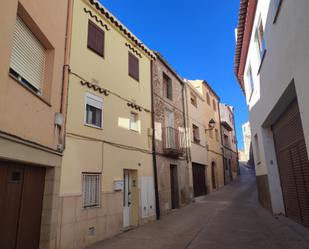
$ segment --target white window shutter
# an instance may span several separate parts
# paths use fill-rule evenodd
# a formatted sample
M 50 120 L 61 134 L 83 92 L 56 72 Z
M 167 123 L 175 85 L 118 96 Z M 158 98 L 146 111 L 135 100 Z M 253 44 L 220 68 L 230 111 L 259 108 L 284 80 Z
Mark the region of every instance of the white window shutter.
M 44 78 L 45 65 L 46 57 L 46 51 L 39 41 L 21 19 L 21 18 L 17 16 L 16 21 L 15 30 L 13 40 L 13 45 L 11 59 L 11 68 L 16 72 L 23 78 L 28 81 L 31 85 L 39 91 L 41 91 L 42 87 L 42 83 Z

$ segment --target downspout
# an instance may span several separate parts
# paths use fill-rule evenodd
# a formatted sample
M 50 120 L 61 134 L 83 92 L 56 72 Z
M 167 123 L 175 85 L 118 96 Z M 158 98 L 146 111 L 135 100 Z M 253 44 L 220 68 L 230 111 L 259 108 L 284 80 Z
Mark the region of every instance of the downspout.
M 160 208 L 159 197 L 158 186 L 157 167 L 156 155 L 155 136 L 155 118 L 154 105 L 153 82 L 153 63 L 152 59 L 150 64 L 151 82 L 151 108 L 152 108 L 151 112 L 152 132 L 152 151 L 153 163 L 154 183 L 155 192 L 156 212 L 156 217 L 158 221 L 160 218 Z
M 186 119 L 186 111 L 185 94 L 185 86 L 183 81 L 182 84 L 182 94 L 183 110 L 184 127 L 185 129 L 185 139 L 186 145 L 185 143 L 186 153 L 186 160 L 188 164 L 189 162 L 189 157 L 188 153 L 189 149 L 187 145 L 188 140 L 188 136 L 187 131 L 188 125 Z
M 219 122 L 220 135 L 221 141 L 221 148 L 223 168 L 224 181 L 224 185 L 226 185 L 225 169 L 224 157 L 223 140 L 222 136 L 221 121 L 220 106 L 220 98 L 218 102 L 218 106 Z
M 185 117 L 186 123 L 186 136 L 187 140 L 186 140 L 188 148 L 187 146 L 187 148 L 188 160 L 190 161 L 192 160 L 191 155 L 191 151 L 189 147 L 189 138 L 188 134 L 189 124 L 189 114 L 188 110 L 187 93 L 187 87 L 184 85 L 184 95 L 183 100 L 184 98 L 185 115 L 186 119 Z M 186 84 L 188 83 L 184 82 L 184 84 Z
M 62 150 L 62 153 L 65 149 L 65 140 L 66 142 L 65 136 L 66 132 L 67 112 L 67 105 L 69 78 L 69 70 L 70 72 L 69 63 L 70 58 L 71 36 L 72 32 L 73 4 L 73 0 L 68 0 L 67 11 L 66 29 L 65 38 L 64 62 L 63 69 L 62 83 L 60 113 L 64 116 L 60 137 L 62 146 L 61 152 Z

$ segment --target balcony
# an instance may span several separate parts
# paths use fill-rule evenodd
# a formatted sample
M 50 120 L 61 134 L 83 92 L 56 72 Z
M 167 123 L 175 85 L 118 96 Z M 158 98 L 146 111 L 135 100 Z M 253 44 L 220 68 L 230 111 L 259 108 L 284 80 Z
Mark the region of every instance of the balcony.
M 185 140 L 184 132 L 182 132 L 172 127 L 163 127 L 162 129 L 163 147 L 163 151 L 165 155 L 176 158 L 184 154 Z

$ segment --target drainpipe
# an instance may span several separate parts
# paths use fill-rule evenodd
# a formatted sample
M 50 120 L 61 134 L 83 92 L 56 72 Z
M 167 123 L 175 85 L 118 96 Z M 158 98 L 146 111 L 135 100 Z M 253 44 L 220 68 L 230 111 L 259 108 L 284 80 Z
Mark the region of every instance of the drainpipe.
M 69 67 L 70 52 L 71 42 L 72 26 L 73 0 L 68 0 L 67 11 L 66 29 L 65 38 L 64 62 L 63 68 L 62 83 L 61 98 L 60 113 L 64 116 L 64 120 L 62 125 L 60 137 L 61 141 L 60 142 L 62 145 L 62 152 L 64 151 L 65 147 L 65 140 L 66 142 L 65 135 L 66 131 L 67 113 L 67 98 L 68 92 L 69 76 L 69 72 L 70 68 Z
M 153 62 L 152 59 L 150 64 L 151 82 L 151 108 L 152 108 L 151 112 L 152 132 L 152 151 L 153 163 L 154 183 L 155 192 L 156 212 L 156 217 L 158 221 L 160 218 L 160 208 L 159 197 L 158 186 L 157 167 L 156 155 L 155 136 L 155 118 L 154 105 L 153 82 L 153 70 L 152 72 L 153 66 Z

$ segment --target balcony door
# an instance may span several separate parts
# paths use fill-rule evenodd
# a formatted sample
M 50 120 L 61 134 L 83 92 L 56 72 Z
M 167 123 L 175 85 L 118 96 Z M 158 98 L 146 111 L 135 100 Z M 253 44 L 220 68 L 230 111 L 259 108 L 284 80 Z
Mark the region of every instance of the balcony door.
M 166 109 L 165 112 L 165 126 L 168 127 L 174 128 L 174 112 L 168 109 Z

